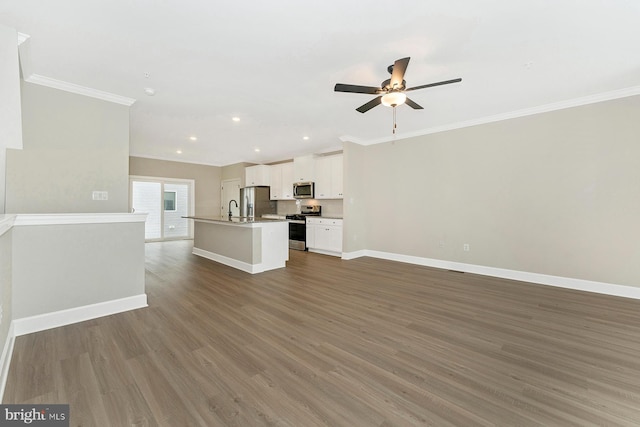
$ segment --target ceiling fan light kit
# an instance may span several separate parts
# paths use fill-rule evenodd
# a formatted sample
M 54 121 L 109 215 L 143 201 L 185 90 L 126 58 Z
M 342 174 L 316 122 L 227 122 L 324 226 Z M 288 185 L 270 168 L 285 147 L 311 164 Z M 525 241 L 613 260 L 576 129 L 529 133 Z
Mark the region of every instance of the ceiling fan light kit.
M 404 75 L 411 57 L 405 57 L 397 60 L 387 68 L 392 77 L 382 82 L 380 87 L 365 86 L 337 83 L 334 88 L 334 91 L 338 92 L 357 93 L 373 95 L 377 95 L 375 98 L 359 107 L 355 110 L 361 113 L 365 113 L 379 104 L 394 108 L 394 125 L 393 132 L 395 135 L 395 107 L 405 103 L 413 109 L 424 109 L 420 105 L 408 98 L 404 92 L 448 84 L 462 82 L 461 78 L 437 82 L 424 85 L 407 88 Z
M 384 106 L 391 107 L 395 107 L 401 105 L 405 102 L 407 97 L 404 93 L 400 92 L 392 92 L 382 95 L 381 102 Z

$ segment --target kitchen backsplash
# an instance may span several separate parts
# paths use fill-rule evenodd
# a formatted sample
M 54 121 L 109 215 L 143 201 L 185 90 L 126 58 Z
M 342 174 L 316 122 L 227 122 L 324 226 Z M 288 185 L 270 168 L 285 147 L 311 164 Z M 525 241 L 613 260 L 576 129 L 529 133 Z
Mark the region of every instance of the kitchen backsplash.
M 303 200 L 283 200 L 277 201 L 277 211 L 278 215 L 283 215 L 300 213 L 300 205 L 320 205 L 322 208 L 322 216 L 339 217 L 343 216 L 343 199 L 325 199 L 321 200 L 311 199 L 305 199 Z

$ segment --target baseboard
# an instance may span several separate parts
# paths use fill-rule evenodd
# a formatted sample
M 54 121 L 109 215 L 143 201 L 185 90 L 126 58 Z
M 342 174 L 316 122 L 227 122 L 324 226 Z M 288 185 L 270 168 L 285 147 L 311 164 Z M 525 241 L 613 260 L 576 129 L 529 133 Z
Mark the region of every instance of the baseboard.
M 130 297 L 98 303 L 54 312 L 24 318 L 14 319 L 13 323 L 15 336 L 19 336 L 88 320 L 109 315 L 140 308 L 147 307 L 147 294 L 141 294 Z
M 2 354 L 0 357 L 0 402 L 3 402 L 4 393 L 8 377 L 9 369 L 14 347 L 15 340 L 14 327 L 13 321 L 10 325 L 7 337 L 3 349 Z
M 310 248 L 309 247 L 308 252 L 309 252 L 321 254 L 325 255 L 338 257 L 342 257 L 342 253 L 341 252 L 337 252 L 320 249 Z
M 635 299 L 640 299 L 640 287 L 636 287 L 564 277 L 536 273 L 505 269 L 448 261 L 370 250 L 362 250 L 343 254 L 343 259 L 348 260 L 364 256 L 438 268 L 513 280 L 564 288 Z
M 366 250 L 358 250 L 360 251 L 347 252 L 343 252 L 342 255 L 342 259 L 346 260 L 350 260 L 355 259 L 361 257 L 368 256 Z
M 262 271 L 255 266 L 251 264 L 208 251 L 198 248 L 193 248 L 192 253 L 195 255 L 238 269 L 248 273 L 253 274 L 257 273 Z

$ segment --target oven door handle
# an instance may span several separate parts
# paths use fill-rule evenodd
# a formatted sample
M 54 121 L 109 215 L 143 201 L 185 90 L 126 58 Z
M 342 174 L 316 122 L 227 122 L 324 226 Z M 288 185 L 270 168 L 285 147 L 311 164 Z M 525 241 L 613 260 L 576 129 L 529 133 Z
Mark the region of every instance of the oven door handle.
M 289 220 L 289 223 L 298 224 L 305 224 L 307 223 L 303 220 Z

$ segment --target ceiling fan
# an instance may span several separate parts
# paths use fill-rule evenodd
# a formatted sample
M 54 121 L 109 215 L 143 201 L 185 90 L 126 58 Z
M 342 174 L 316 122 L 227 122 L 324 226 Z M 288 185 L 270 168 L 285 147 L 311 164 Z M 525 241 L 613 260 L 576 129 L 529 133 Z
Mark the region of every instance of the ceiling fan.
M 404 103 L 415 109 L 423 109 L 423 107 L 413 101 L 406 96 L 405 92 L 442 85 L 461 82 L 461 78 L 437 82 L 424 85 L 406 88 L 406 82 L 403 77 L 411 57 L 405 57 L 397 60 L 387 68 L 392 77 L 382 82 L 380 87 L 375 87 L 336 83 L 334 90 L 338 92 L 359 93 L 379 96 L 355 109 L 360 113 L 364 113 L 381 103 L 386 106 L 395 107 Z

